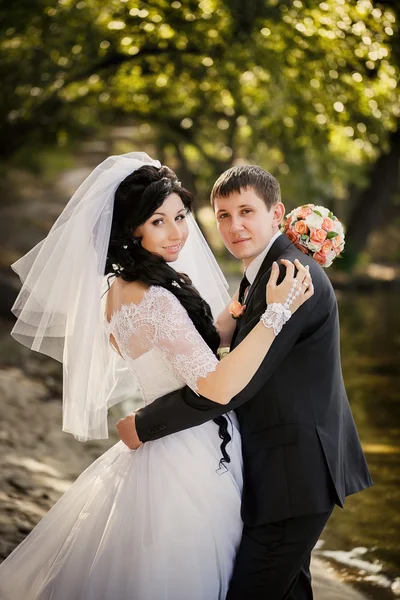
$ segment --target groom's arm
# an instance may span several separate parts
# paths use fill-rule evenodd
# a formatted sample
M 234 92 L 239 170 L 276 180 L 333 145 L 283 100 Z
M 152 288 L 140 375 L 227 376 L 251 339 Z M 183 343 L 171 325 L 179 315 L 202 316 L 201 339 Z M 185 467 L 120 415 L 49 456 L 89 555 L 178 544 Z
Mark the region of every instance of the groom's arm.
M 161 438 L 181 430 L 197 426 L 237 408 L 254 397 L 290 352 L 297 340 L 305 331 L 311 320 L 313 329 L 326 318 L 326 306 L 324 311 L 316 309 L 323 287 L 325 283 L 317 270 L 318 275 L 312 272 L 314 285 L 317 290 L 313 297 L 300 307 L 294 314 L 275 340 L 257 372 L 247 386 L 226 405 L 217 404 L 206 398 L 196 395 L 188 386 L 159 398 L 136 413 L 135 422 L 138 437 L 143 442 Z M 239 337 L 244 338 L 258 322 L 264 308 L 264 305 L 246 325 Z M 264 289 L 270 273 L 266 273 L 259 285 L 259 289 Z

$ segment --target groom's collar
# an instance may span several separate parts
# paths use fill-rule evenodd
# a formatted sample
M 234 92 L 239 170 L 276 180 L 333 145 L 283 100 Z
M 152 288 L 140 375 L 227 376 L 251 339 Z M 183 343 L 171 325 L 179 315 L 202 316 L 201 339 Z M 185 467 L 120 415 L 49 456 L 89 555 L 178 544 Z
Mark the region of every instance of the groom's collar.
M 272 247 L 277 238 L 282 235 L 279 230 L 272 238 L 262 253 L 258 255 L 250 264 L 247 268 L 245 272 L 247 279 L 251 285 L 253 284 L 259 271 L 261 266 L 269 251 Z

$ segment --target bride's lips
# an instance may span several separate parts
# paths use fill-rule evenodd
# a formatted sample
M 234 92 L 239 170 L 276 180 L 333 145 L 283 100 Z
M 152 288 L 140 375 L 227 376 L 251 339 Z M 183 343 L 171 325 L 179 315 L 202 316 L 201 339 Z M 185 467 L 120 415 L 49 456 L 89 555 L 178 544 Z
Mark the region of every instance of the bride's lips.
M 180 243 L 173 245 L 165 247 L 163 247 L 166 251 L 172 254 L 178 253 L 181 247 L 181 241 Z

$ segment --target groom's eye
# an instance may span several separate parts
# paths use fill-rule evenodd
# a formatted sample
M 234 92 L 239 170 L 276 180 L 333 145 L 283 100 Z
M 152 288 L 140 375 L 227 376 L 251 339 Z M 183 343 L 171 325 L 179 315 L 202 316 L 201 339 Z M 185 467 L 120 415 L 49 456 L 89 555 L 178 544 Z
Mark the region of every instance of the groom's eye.
M 218 216 L 219 219 L 223 219 L 229 216 L 229 214 L 227 213 L 223 213 Z
M 253 212 L 252 209 L 245 209 L 241 212 L 244 214 L 245 214 Z

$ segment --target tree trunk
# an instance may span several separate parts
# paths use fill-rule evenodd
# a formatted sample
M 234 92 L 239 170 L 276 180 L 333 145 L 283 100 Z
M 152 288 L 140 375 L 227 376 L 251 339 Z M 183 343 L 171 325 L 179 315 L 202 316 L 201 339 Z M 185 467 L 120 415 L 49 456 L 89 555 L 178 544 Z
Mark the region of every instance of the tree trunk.
M 369 234 L 384 224 L 391 210 L 391 203 L 393 196 L 399 189 L 400 163 L 400 128 L 390 135 L 389 142 L 390 150 L 386 153 L 382 153 L 371 169 L 369 186 L 363 190 L 351 214 L 346 235 L 346 244 L 344 258 L 339 266 L 349 270 L 355 264 L 357 257 L 367 244 Z

